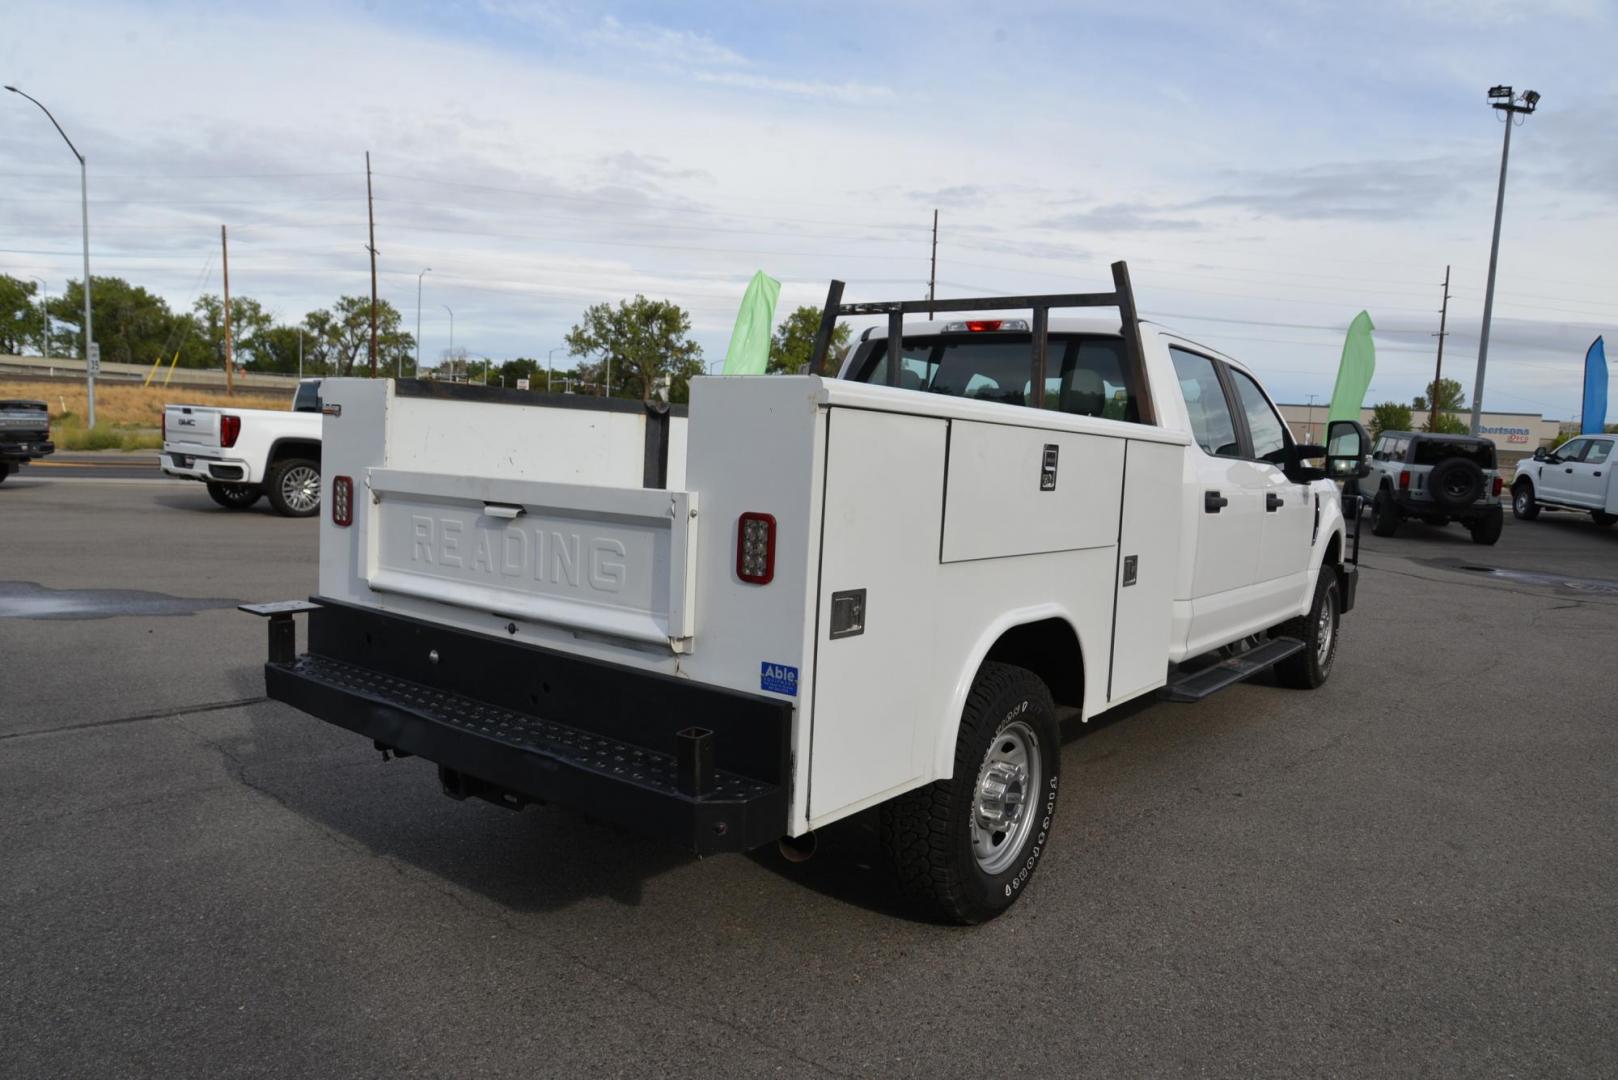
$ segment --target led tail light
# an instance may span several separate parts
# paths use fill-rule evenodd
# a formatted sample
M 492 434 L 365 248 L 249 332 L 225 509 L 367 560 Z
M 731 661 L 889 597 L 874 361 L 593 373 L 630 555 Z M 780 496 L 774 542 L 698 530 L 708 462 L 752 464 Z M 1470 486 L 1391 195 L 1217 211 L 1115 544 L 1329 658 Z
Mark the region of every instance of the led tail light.
M 1503 487 L 1503 479 L 1499 476 L 1494 476 L 1492 484 L 1492 493 L 1495 497 L 1501 495 Z
M 331 500 L 331 515 L 333 523 L 342 527 L 351 526 L 353 510 L 353 480 L 347 476 L 336 476 L 333 481 Z
M 1401 470 L 1399 478 L 1399 486 L 1400 490 L 1408 490 L 1410 486 L 1411 475 L 1409 470 Z
M 229 448 L 234 446 L 240 433 L 241 425 L 241 420 L 239 416 L 227 414 L 221 416 L 219 433 L 220 437 L 220 447 Z
M 945 332 L 1029 331 L 1029 322 L 1024 319 L 983 319 L 948 322 L 944 328 Z
M 774 516 L 764 513 L 748 512 L 741 515 L 738 522 L 736 572 L 743 581 L 760 585 L 768 584 L 773 580 L 776 522 Z

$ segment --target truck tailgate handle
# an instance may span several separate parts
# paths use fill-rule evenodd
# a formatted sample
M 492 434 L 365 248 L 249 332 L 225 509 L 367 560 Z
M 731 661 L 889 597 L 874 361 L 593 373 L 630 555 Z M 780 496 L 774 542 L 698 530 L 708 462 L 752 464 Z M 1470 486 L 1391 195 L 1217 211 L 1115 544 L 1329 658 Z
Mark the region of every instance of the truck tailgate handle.
M 487 516 L 509 520 L 513 520 L 525 513 L 525 508 L 518 505 L 495 503 L 484 503 L 484 512 Z
M 1219 513 L 1223 507 L 1228 505 L 1230 499 L 1222 496 L 1220 492 L 1215 490 L 1205 491 L 1204 508 L 1206 513 Z
M 1267 512 L 1274 512 L 1279 508 L 1284 505 L 1284 500 L 1279 496 L 1273 493 L 1266 493 L 1266 508 Z

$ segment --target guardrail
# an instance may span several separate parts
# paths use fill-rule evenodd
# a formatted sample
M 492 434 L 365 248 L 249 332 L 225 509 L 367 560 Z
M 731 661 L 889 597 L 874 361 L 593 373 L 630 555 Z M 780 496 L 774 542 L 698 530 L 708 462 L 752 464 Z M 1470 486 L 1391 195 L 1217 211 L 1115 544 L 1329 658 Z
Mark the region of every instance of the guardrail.
M 38 378 L 70 378 L 82 380 L 85 376 L 85 362 L 81 359 L 57 357 L 17 356 L 0 354 L 0 376 L 9 375 Z M 175 367 L 168 386 L 190 386 L 225 387 L 227 380 L 223 370 Z M 291 392 L 298 376 L 257 372 L 239 372 L 233 380 L 237 386 L 278 389 Z M 123 383 L 143 381 L 151 370 L 149 365 L 102 362 L 98 377 L 99 381 Z M 153 380 L 153 385 L 161 385 L 168 372 L 166 364 Z

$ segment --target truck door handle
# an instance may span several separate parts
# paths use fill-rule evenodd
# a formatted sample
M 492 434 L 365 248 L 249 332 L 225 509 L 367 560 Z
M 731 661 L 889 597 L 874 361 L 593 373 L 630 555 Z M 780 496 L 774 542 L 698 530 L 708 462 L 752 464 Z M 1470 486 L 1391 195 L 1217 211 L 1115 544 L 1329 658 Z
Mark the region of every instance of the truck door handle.
M 1217 514 L 1229 503 L 1229 499 L 1221 495 L 1219 491 L 1206 491 L 1204 503 L 1205 512 Z
M 1284 499 L 1273 493 L 1266 493 L 1266 508 L 1267 512 L 1274 512 L 1279 508 L 1284 505 Z
M 1574 470 L 1570 467 L 1569 467 L 1565 469 L 1565 472 L 1569 474 L 1573 473 Z
M 525 513 L 525 508 L 517 505 L 494 503 L 484 503 L 484 513 L 488 516 L 508 520 L 513 520 Z

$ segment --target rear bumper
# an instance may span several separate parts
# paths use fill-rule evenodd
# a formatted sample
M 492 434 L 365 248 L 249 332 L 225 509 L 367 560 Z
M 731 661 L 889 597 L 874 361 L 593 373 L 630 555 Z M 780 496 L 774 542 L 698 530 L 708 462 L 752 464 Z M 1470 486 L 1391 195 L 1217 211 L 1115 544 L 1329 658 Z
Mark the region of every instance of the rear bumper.
M 204 457 L 172 451 L 165 449 L 159 456 L 160 467 L 166 475 L 205 482 L 258 483 L 250 462 L 238 459 Z
M 1441 517 L 1469 524 L 1502 516 L 1503 504 L 1491 495 L 1490 501 L 1474 503 L 1458 509 L 1448 509 L 1429 499 L 1414 498 L 1409 492 L 1394 491 L 1393 502 L 1404 517 Z
M 54 443 L 47 437 L 37 437 L 0 439 L 0 460 L 16 463 L 24 462 L 54 453 Z
M 267 696 L 373 740 L 378 746 L 437 763 L 446 794 L 477 795 L 513 807 L 529 801 L 554 802 L 701 854 L 747 850 L 770 842 L 787 833 L 791 704 L 346 605 L 324 603 L 309 613 L 309 653 L 293 657 L 290 614 L 271 615 L 271 658 L 265 669 Z

